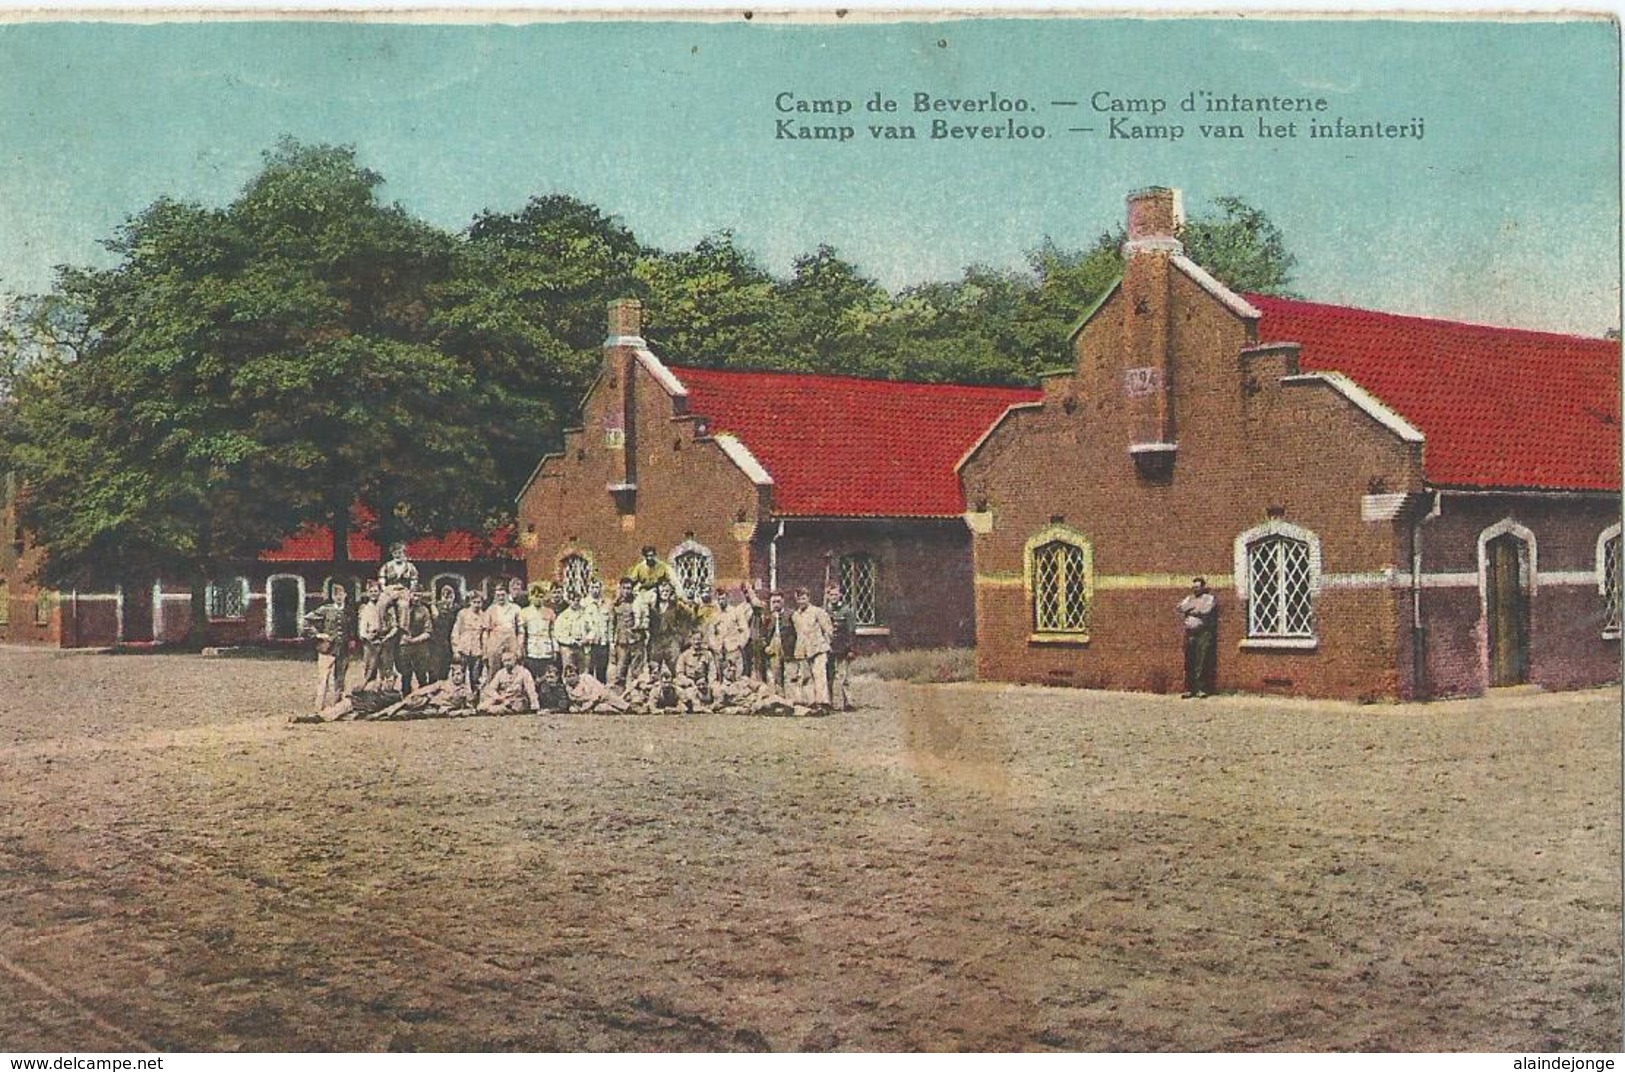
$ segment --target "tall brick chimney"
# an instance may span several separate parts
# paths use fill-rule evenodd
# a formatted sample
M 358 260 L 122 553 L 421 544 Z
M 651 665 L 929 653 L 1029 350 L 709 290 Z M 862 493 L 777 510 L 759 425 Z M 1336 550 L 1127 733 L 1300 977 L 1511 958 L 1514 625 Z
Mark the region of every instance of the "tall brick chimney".
M 621 298 L 610 302 L 608 306 L 608 331 L 609 339 L 606 345 L 613 345 L 619 340 L 635 341 L 638 346 L 645 345 L 641 336 L 642 324 L 642 304 L 637 298 Z
M 1130 452 L 1145 473 L 1165 473 L 1172 460 L 1177 428 L 1173 406 L 1173 368 L 1171 291 L 1172 257 L 1184 254 L 1179 235 L 1184 219 L 1180 191 L 1164 187 L 1149 187 L 1127 195 L 1127 238 L 1123 246 L 1125 262 L 1121 291 L 1126 304 L 1123 322 L 1125 361 L 1123 395 L 1130 418 Z
M 604 342 L 603 376 L 614 400 L 607 412 L 603 434 L 606 447 L 620 450 L 620 460 L 611 489 L 631 490 L 636 484 L 635 372 L 638 351 L 648 346 L 642 335 L 642 304 L 636 298 L 621 298 L 608 303 L 607 336 Z

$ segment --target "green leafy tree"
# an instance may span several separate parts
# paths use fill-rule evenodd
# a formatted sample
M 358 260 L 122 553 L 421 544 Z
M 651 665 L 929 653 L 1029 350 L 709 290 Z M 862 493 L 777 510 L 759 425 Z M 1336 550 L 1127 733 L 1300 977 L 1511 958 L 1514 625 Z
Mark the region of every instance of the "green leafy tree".
M 124 225 L 107 246 L 118 256 L 114 268 L 61 272 L 51 300 L 84 325 L 82 345 L 34 360 L 15 381 L 6 428 L 27 493 L 23 516 L 49 554 L 46 579 L 54 583 L 143 572 L 178 572 L 193 577 L 194 626 L 203 625 L 203 585 L 222 562 L 254 555 L 312 519 L 333 525 L 342 557 L 353 504 L 372 508 L 384 538 L 478 520 L 505 491 L 481 434 L 474 375 L 462 361 L 438 347 L 433 318 L 436 289 L 454 274 L 456 240 L 377 200 L 381 178 L 356 164 L 352 150 L 284 142 L 236 201 L 220 210 L 162 200 Z
M 645 302 L 645 336 L 661 351 L 676 361 L 708 367 L 766 368 L 796 368 L 798 363 L 786 359 L 782 349 L 786 335 L 774 314 L 781 308 L 775 298 L 775 282 L 752 254 L 738 246 L 731 231 L 702 238 L 692 249 L 651 255 L 640 260 L 635 271 Z
M 1284 236 L 1263 211 L 1234 196 L 1219 196 L 1212 202 L 1218 211 L 1193 217 L 1185 226 L 1181 236 L 1189 256 L 1217 278 L 1236 291 L 1286 295 L 1297 259 L 1287 248 Z
M 531 471 L 537 458 L 555 441 L 597 369 L 608 301 L 638 292 L 634 269 L 645 251 L 628 228 L 589 204 L 561 194 L 534 198 L 516 214 L 483 213 L 473 222 L 461 247 L 455 276 L 439 290 L 440 305 L 433 321 L 441 348 L 459 357 L 471 371 L 490 446 L 502 484 L 512 493 Z
M 790 365 L 811 370 L 849 370 L 862 365 L 869 356 L 869 334 L 892 302 L 884 287 L 863 275 L 856 265 L 841 258 L 833 246 L 821 245 L 813 252 L 794 259 L 791 278 L 773 285 L 773 332 L 780 336 L 779 351 Z

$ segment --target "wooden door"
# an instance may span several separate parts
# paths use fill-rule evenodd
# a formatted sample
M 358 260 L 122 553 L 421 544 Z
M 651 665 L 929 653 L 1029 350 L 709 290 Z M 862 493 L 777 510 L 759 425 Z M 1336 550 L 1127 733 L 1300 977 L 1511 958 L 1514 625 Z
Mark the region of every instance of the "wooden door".
M 122 586 L 122 596 L 123 605 L 121 642 L 149 642 L 154 640 L 153 585 L 150 580 L 141 580 Z
M 277 577 L 270 581 L 270 591 L 271 637 L 278 639 L 294 639 L 300 636 L 302 622 L 301 589 L 299 581 L 292 577 Z
M 1509 533 L 1493 538 L 1486 546 L 1486 609 L 1488 632 L 1490 685 L 1500 686 L 1523 684 L 1528 680 L 1529 657 L 1528 596 L 1525 584 L 1527 549 L 1522 540 Z

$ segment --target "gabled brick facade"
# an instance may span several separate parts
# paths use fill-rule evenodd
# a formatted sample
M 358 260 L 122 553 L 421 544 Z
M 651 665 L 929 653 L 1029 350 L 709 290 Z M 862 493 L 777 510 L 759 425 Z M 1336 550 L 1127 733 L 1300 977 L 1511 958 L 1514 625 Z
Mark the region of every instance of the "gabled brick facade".
M 630 300 L 612 305 L 603 369 L 582 405 L 580 427 L 567 431 L 562 451 L 543 459 L 518 499 L 520 537 L 531 577 L 565 581 L 594 574 L 611 586 L 649 544 L 673 566 L 702 563 L 710 585 L 732 589 L 743 583 L 784 590 L 807 586 L 819 602 L 825 580 L 865 577 L 852 596 L 871 612 L 858 629 L 859 648 L 969 645 L 974 637 L 968 536 L 954 463 L 1007 405 L 1037 397 L 1032 391 L 871 381 L 839 377 L 694 369 L 663 364 L 639 335 L 640 307 Z
M 1218 687 L 1352 698 L 1400 698 L 1471 693 L 1513 680 L 1568 687 L 1618 678 L 1617 628 L 1605 638 L 1606 595 L 1599 591 L 1603 531 L 1619 521 L 1616 444 L 1613 489 L 1448 487 L 1429 472 L 1427 429 L 1341 371 L 1337 346 L 1303 355 L 1315 340 L 1260 333 L 1268 318 L 1296 328 L 1316 321 L 1285 301 L 1237 296 L 1183 256 L 1177 191 L 1154 189 L 1131 195 L 1124 277 L 1088 315 L 1074 337 L 1075 368 L 1046 379 L 1040 404 L 1012 409 L 960 465 L 974 541 L 979 673 L 983 678 L 1175 692 L 1181 680 L 1180 624 L 1173 608 L 1194 575 L 1206 576 L 1220 603 Z M 1591 409 L 1618 423 L 1618 347 L 1601 363 L 1592 340 L 1477 329 L 1429 334 L 1454 340 L 1453 362 L 1497 360 L 1493 346 L 1475 352 L 1461 339 L 1518 337 L 1526 379 L 1543 363 L 1565 368 L 1576 349 L 1590 355 L 1593 377 L 1570 378 L 1581 398 L 1545 398 L 1532 417 L 1560 439 Z M 1457 425 L 1500 406 L 1437 398 L 1441 382 L 1412 376 L 1418 390 L 1403 401 L 1436 426 L 1449 415 L 1442 458 L 1453 476 L 1482 470 L 1498 481 L 1525 471 L 1500 455 L 1519 441 L 1481 419 L 1477 432 Z M 1347 355 L 1370 379 L 1375 362 L 1416 359 L 1391 345 L 1385 353 Z M 1568 477 L 1544 456 L 1541 480 Z

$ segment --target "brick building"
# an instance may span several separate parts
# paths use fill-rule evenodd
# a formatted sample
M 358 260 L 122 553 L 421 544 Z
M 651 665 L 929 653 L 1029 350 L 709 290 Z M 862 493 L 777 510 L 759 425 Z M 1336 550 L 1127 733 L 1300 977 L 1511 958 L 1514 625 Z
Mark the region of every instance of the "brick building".
M 1041 399 L 1014 405 L 959 464 L 974 547 L 979 674 L 982 678 L 1175 692 L 1182 678 L 1178 618 L 1172 609 L 1194 575 L 1205 575 L 1220 598 L 1219 687 L 1350 698 L 1411 698 L 1476 694 L 1491 686 L 1524 683 L 1562 689 L 1618 680 L 1620 664 L 1620 349 L 1615 341 L 1470 325 L 1232 292 L 1182 254 L 1178 192 L 1157 188 L 1129 195 L 1124 274 L 1074 332 L 1075 367 L 1044 378 Z
M 15 518 L 16 480 L 7 478 L 0 507 L 0 528 L 10 537 L 0 548 L 0 642 L 25 643 L 67 648 L 185 642 L 189 635 L 192 612 L 190 588 L 183 582 L 162 578 L 128 580 L 96 590 L 42 588 L 32 580 L 44 556 Z M 303 613 L 318 606 L 335 578 L 347 578 L 354 593 L 356 581 L 377 575 L 383 551 L 366 531 L 371 519 L 358 512 L 357 527 L 348 535 L 348 563 L 334 562 L 334 534 L 325 527 L 309 526 L 256 559 L 231 566 L 209 584 L 206 593 L 208 643 L 218 645 L 270 643 L 298 639 Z M 483 589 L 523 574 L 523 566 L 504 546 L 505 532 L 490 540 L 459 531 L 443 537 L 428 537 L 408 542 L 408 554 L 418 566 L 422 583 L 453 583 L 461 590 Z
M 625 300 L 612 305 L 602 371 L 581 405 L 582 426 L 567 431 L 562 452 L 544 457 L 518 498 L 518 520 L 530 577 L 553 577 L 576 591 L 597 575 L 610 587 L 649 544 L 676 570 L 687 595 L 707 586 L 734 587 L 748 580 L 785 591 L 801 585 L 820 592 L 826 576 L 841 583 L 854 605 L 862 648 L 968 645 L 973 639 L 970 550 L 955 462 L 1008 406 L 1038 398 L 1031 390 L 889 382 L 831 376 L 706 370 L 665 365 L 642 340 L 640 304 Z

